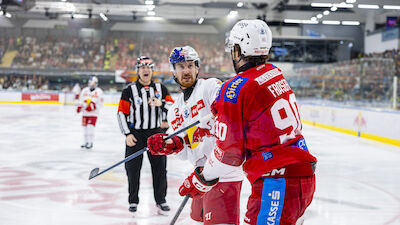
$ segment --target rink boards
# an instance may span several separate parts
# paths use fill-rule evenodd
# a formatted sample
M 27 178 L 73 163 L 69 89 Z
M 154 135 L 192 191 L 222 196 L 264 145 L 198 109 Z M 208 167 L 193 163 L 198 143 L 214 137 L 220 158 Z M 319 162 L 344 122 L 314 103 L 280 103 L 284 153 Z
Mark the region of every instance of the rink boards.
M 345 107 L 313 104 L 308 102 L 303 104 L 300 100 L 299 108 L 303 123 L 348 134 L 398 146 L 400 146 L 400 112 L 396 111 L 358 108 L 354 107 Z M 4 91 L 0 93 L 0 103 L 47 104 L 62 104 L 69 105 L 74 104 L 74 93 L 44 92 L 16 92 Z M 104 99 L 105 105 L 114 106 L 118 104 L 120 97 L 120 93 L 104 94 Z

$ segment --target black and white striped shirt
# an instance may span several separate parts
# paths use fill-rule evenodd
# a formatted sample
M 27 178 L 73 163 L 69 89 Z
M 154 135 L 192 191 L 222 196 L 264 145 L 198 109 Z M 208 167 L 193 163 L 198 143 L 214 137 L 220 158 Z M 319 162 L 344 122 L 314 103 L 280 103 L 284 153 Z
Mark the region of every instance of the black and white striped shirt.
M 160 128 L 161 122 L 167 120 L 166 115 L 168 108 L 172 105 L 173 101 L 166 87 L 159 83 L 152 81 L 147 87 L 138 82 L 134 82 L 130 84 L 123 90 L 119 104 L 118 111 L 118 121 L 122 133 L 126 135 L 130 134 L 132 130 Z M 162 105 L 159 107 L 148 105 L 148 100 L 155 97 L 162 101 Z

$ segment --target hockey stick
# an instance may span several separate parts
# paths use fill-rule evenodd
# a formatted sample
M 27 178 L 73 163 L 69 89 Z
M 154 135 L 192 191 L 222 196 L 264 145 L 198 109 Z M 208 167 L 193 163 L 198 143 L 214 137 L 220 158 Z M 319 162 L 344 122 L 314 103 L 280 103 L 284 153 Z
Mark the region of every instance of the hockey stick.
M 146 151 L 148 151 L 148 148 L 146 147 L 142 149 L 129 156 L 115 164 L 104 170 L 100 172 L 99 173 L 99 168 L 95 168 L 91 171 L 89 176 L 89 180 L 102 174 L 108 171 L 125 162 L 129 161 L 138 156 L 142 154 Z M 163 139 L 165 140 L 169 139 L 177 135 L 182 132 L 187 130 L 196 125 L 202 122 L 207 121 L 211 118 L 212 114 L 211 113 L 201 118 L 197 121 L 177 131 Z
M 190 195 L 186 195 L 184 198 L 184 199 L 178 209 L 169 225 L 174 225 L 183 209 L 190 197 Z

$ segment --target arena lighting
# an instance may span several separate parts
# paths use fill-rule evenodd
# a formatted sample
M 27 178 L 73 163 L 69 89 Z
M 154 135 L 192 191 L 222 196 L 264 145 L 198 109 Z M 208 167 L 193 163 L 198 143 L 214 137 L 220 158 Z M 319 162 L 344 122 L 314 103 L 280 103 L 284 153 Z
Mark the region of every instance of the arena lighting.
M 149 16 L 154 16 L 157 14 L 153 11 L 148 11 L 147 14 Z
M 143 18 L 144 20 L 149 21 L 160 21 L 165 19 L 161 17 L 151 16 L 147 16 Z
M 232 10 L 232 12 L 231 10 L 227 16 L 229 18 L 233 18 L 237 16 L 238 15 L 238 11 L 236 11 Z
M 317 18 L 314 16 L 313 18 L 312 16 L 310 20 L 313 21 L 317 21 Z
M 145 3 L 147 5 L 153 5 L 154 3 L 154 1 L 150 0 L 146 0 Z
M 360 22 L 358 21 L 342 21 L 342 25 L 360 25 Z
M 321 22 L 324 24 L 329 25 L 340 25 L 340 21 L 332 20 L 325 20 Z
M 148 5 L 146 6 L 148 11 L 153 11 L 155 7 L 155 5 Z
M 332 7 L 332 4 L 330 3 L 311 3 L 311 6 L 314 7 Z
M 395 5 L 384 5 L 383 8 L 386 9 L 395 9 L 400 10 L 400 4 L 399 6 Z
M 68 0 L 61 0 L 61 2 L 66 2 Z
M 329 10 L 325 10 L 323 13 L 323 15 L 329 15 L 330 13 L 330 11 Z
M 72 19 L 86 19 L 89 17 L 85 14 L 75 14 L 71 13 L 73 14 L 67 14 L 61 15 L 61 17 L 66 18 L 70 17 Z
M 238 8 L 243 7 L 244 3 L 242 2 L 238 2 L 237 5 L 237 7 L 240 7 Z
M 64 9 L 65 7 L 66 11 L 74 13 L 76 10 L 76 6 L 75 8 L 74 4 L 67 2 L 66 1 Z
M 6 18 L 11 18 L 13 16 L 8 12 L 6 12 L 5 15 Z
M 202 17 L 198 20 L 198 24 L 202 24 L 204 20 L 204 18 Z
M 337 11 L 337 7 L 333 6 L 333 8 L 332 6 L 330 10 L 334 12 L 335 11 Z
M 355 0 L 346 0 L 346 3 L 355 3 L 357 1 Z
M 322 14 L 318 14 L 316 17 L 319 19 L 320 19 L 324 16 Z
M 311 20 L 313 19 L 309 20 L 302 20 L 301 23 L 306 24 L 316 24 L 320 23 L 316 20 Z
M 284 22 L 287 23 L 301 23 L 301 20 L 297 19 L 284 19 Z
M 107 16 L 103 13 L 100 13 L 99 15 L 104 21 L 108 21 L 108 20 Z
M 338 4 L 333 4 L 334 7 L 341 8 L 352 8 L 355 6 L 352 4 L 347 4 L 344 2 L 342 2 Z
M 364 4 L 360 4 L 359 3 L 358 8 L 367 9 L 379 9 L 379 5 L 374 5 Z

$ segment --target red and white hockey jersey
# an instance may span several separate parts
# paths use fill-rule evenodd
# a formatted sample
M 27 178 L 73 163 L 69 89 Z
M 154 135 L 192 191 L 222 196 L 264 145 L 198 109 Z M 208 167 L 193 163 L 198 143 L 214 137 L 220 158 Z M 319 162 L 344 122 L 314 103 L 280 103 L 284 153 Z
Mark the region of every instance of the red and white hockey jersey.
M 219 79 L 211 78 L 206 80 L 202 79 L 198 79 L 193 91 L 188 100 L 184 102 L 184 96 L 182 92 L 175 101 L 173 105 L 169 108 L 167 118 L 170 127 L 168 133 L 172 133 L 177 130 L 187 126 L 205 116 L 211 113 L 210 107 L 214 101 L 222 83 Z M 214 122 L 211 118 L 210 120 L 193 127 L 182 133 L 180 136 L 188 143 L 182 151 L 178 153 L 178 157 L 185 160 L 189 160 L 195 167 L 204 166 L 215 144 L 216 139 L 213 132 Z M 224 182 L 233 181 L 239 181 L 243 179 L 241 168 L 240 168 L 228 177 L 219 179 Z
M 210 167 L 206 166 L 203 173 L 207 179 L 217 177 L 223 172 L 214 165 L 216 160 L 230 166 L 239 166 L 243 164 L 243 169 L 251 183 L 271 170 L 292 164 L 313 162 L 317 160 L 309 153 L 301 133 L 302 126 L 294 93 L 283 76 L 281 70 L 270 63 L 266 63 L 240 73 L 223 84 L 213 106 L 213 110 L 216 111 L 215 120 L 215 134 L 218 138 L 214 151 Z
M 98 116 L 99 114 L 100 109 L 103 105 L 104 101 L 103 92 L 99 87 L 96 87 L 92 92 L 89 87 L 85 87 L 82 91 L 80 95 L 78 106 L 82 106 L 82 110 L 83 116 Z M 90 111 L 87 110 L 87 106 L 92 102 L 93 102 L 95 106 L 95 109 Z

